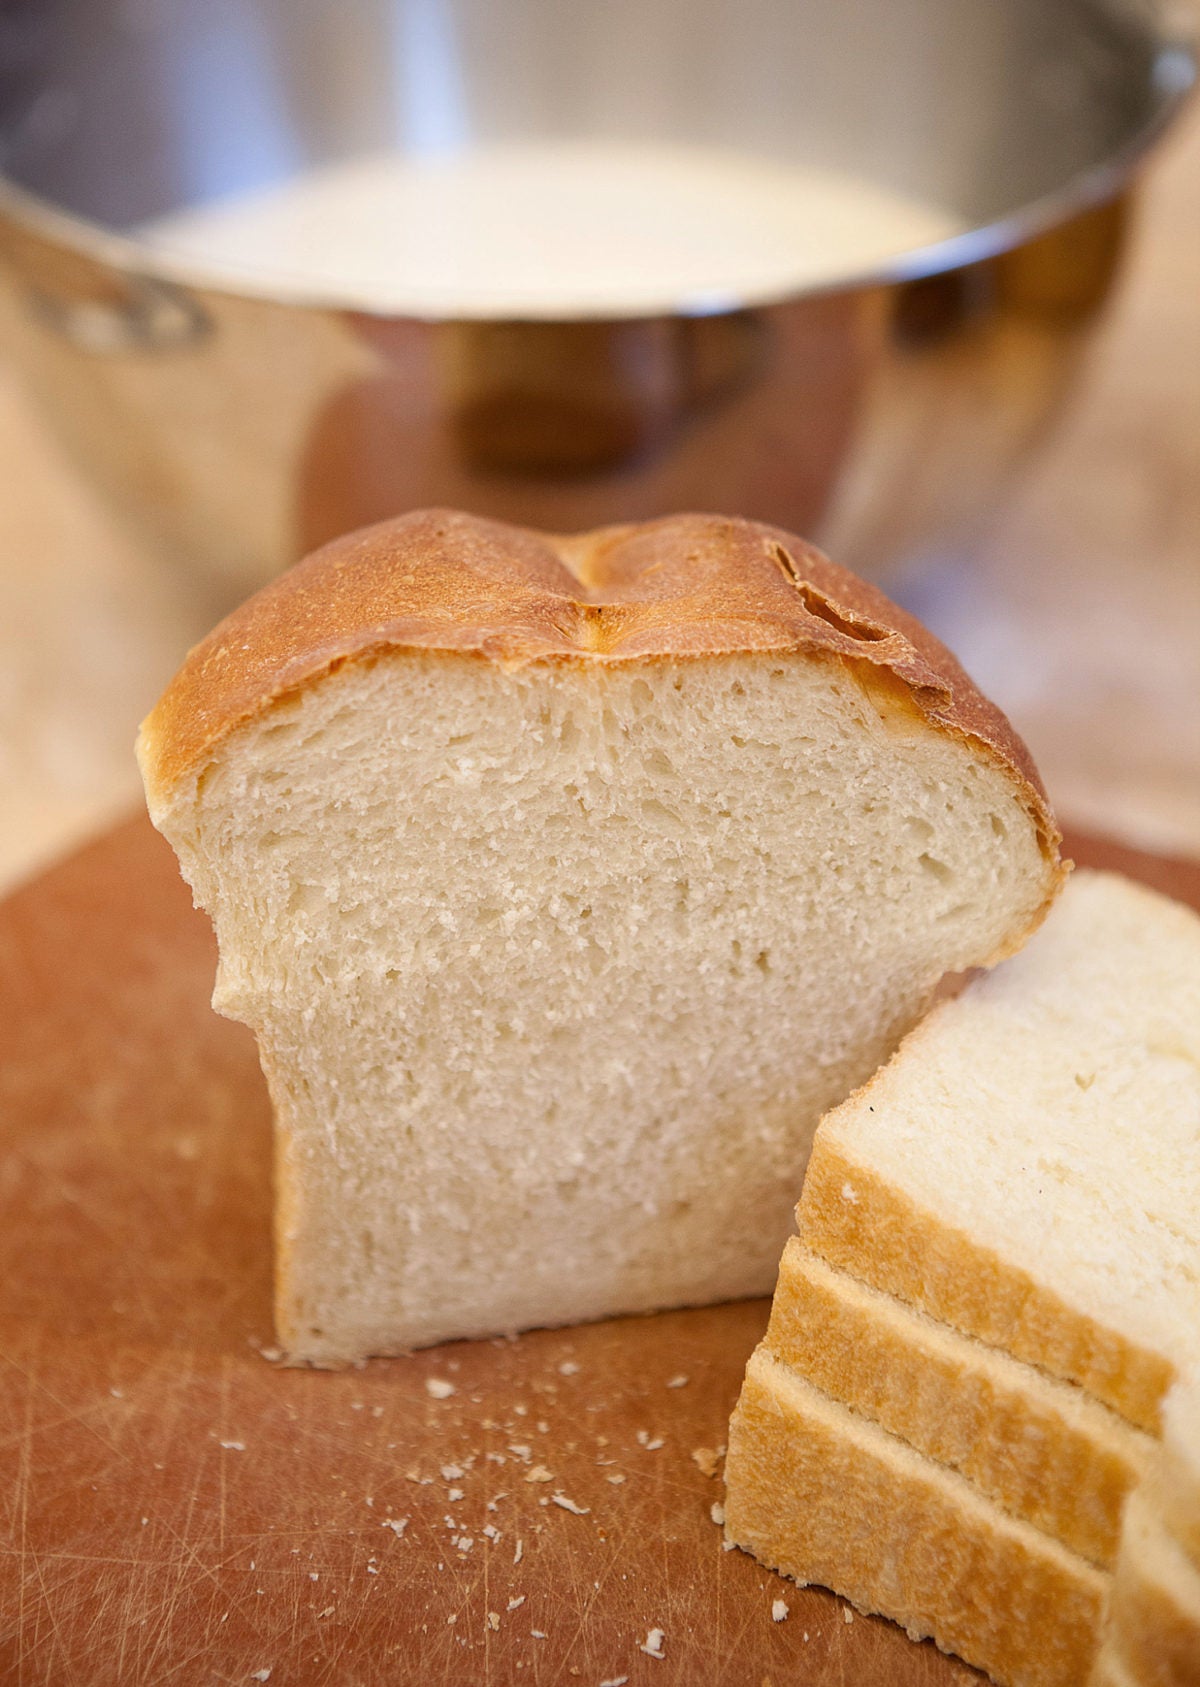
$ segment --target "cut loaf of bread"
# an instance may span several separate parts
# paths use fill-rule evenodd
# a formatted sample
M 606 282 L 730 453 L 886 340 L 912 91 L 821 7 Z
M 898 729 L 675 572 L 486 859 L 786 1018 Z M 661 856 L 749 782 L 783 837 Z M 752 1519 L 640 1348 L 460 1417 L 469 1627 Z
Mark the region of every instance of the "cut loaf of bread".
M 1040 921 L 1061 880 L 1056 833 L 1024 748 L 938 643 L 884 598 L 789 535 L 751 523 L 693 515 L 557 539 L 444 512 L 423 512 L 335 542 L 259 593 L 196 648 L 143 727 L 139 749 L 152 819 L 170 840 L 220 942 L 215 1006 L 254 1028 L 275 1106 L 277 1130 L 277 1311 L 280 1339 L 293 1355 L 330 1363 L 440 1340 L 764 1292 L 772 1283 L 817 1118 L 872 1072 L 926 1008 L 941 975 L 1008 955 Z
M 928 1636 L 1009 1687 L 1081 1687 L 1092 1664 L 1111 1577 L 982 1496 L 970 1483 L 816 1390 L 761 1348 L 752 1356 L 731 1426 L 726 1468 L 726 1538 L 800 1583 L 830 1587 L 865 1612 L 882 1614 L 904 1626 L 914 1640 Z
M 875 1422 L 929 1457 L 960 1472 L 985 1495 L 1094 1562 L 1109 1569 L 1115 1560 L 1125 1499 L 1150 1466 L 1157 1442 L 1078 1389 L 970 1338 L 828 1266 L 793 1237 L 785 1248 L 764 1347 L 822 1392 Z
M 1174 1377 L 1193 1363 L 1200 1330 L 1200 924 L 1195 913 L 1114 875 L 1076 873 L 1051 918 L 1020 955 L 933 1012 L 882 1071 L 821 1123 L 798 1213 L 805 1244 L 834 1265 L 958 1329 L 1077 1384 L 1144 1429 L 1158 1430 L 1163 1397 Z

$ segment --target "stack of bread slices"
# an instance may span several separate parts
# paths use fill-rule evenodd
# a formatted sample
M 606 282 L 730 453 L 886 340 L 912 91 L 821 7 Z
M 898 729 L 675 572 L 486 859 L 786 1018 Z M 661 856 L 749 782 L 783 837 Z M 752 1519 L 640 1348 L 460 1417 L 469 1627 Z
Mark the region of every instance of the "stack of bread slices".
M 1175 1387 L 1164 1410 L 1163 1445 L 1146 1480 L 1130 1497 L 1125 1512 L 1105 1638 L 1091 1681 L 1091 1687 L 1194 1687 L 1200 1680 L 1200 1381 L 1194 1375 Z
M 729 1539 L 803 1584 L 818 1583 L 967 1659 L 1010 1687 L 1078 1687 L 1096 1660 L 1110 1599 L 1126 1498 L 1154 1463 L 1168 1388 L 1195 1363 L 1200 1311 L 1200 918 L 1123 878 L 1079 872 L 1026 950 L 930 1014 L 870 1083 L 826 1117 L 817 1134 L 793 1239 L 785 1252 L 768 1333 L 751 1360 L 730 1433 L 726 1514 Z

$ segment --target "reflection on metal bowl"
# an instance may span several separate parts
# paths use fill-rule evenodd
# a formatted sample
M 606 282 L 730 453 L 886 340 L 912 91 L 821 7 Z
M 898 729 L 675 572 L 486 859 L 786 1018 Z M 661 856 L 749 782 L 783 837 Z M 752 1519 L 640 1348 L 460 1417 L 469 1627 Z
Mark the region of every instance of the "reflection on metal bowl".
M 585 12 L 546 0 L 358 0 L 341 8 L 311 0 L 19 0 L 5 10 L 7 79 L 0 83 L 0 330 L 80 462 L 171 557 L 246 588 L 333 534 L 415 505 L 441 503 L 561 531 L 692 507 L 737 511 L 815 535 L 854 567 L 884 575 L 968 535 L 1055 414 L 1119 269 L 1130 175 L 1193 81 L 1192 50 L 1147 5 L 1115 0 L 843 0 L 837 7 L 709 0 L 619 0 Z M 813 285 L 772 285 L 739 296 L 554 314 L 416 311 L 179 260 L 138 232 L 167 213 L 373 151 L 536 142 L 550 148 L 582 139 L 704 147 L 838 170 L 946 209 L 965 233 Z

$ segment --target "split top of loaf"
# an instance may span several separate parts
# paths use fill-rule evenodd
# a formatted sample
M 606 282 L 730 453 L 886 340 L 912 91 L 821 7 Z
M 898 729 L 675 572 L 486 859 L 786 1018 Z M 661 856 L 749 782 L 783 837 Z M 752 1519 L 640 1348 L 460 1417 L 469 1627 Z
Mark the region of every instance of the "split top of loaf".
M 561 539 L 437 511 L 408 517 L 330 545 L 248 602 L 194 651 L 143 728 L 140 750 L 150 807 L 219 935 L 218 1007 L 254 1027 L 276 1108 L 279 1334 L 292 1353 L 329 1362 L 441 1339 L 761 1292 L 771 1287 L 816 1119 L 884 1060 L 948 971 L 989 962 L 1017 947 L 1041 918 L 1060 881 L 1056 831 L 1023 746 L 938 643 L 885 599 L 791 536 L 751 523 L 694 515 Z
M 473 654 L 503 668 L 534 663 L 599 666 L 723 655 L 813 654 L 849 661 L 882 712 L 910 713 L 971 745 L 1008 778 L 1014 796 L 1032 819 L 1049 869 L 1041 908 L 1058 883 L 1058 834 L 1032 759 L 1004 715 L 978 691 L 944 645 L 885 596 L 796 537 L 762 524 L 704 515 L 687 515 L 571 536 L 550 536 L 449 511 L 417 511 L 329 544 L 248 600 L 194 649 L 142 727 L 138 751 L 152 811 L 164 810 L 234 729 L 346 663 L 401 650 Z
M 799 1212 L 805 1240 L 830 1260 L 952 1325 L 1079 1384 L 1138 1424 L 1155 1430 L 1166 1388 L 1193 1361 L 1200 1332 L 1200 921 L 1194 912 L 1115 875 L 1079 871 L 1070 881 L 1052 915 L 1021 954 L 934 1011 L 868 1085 L 822 1121 Z

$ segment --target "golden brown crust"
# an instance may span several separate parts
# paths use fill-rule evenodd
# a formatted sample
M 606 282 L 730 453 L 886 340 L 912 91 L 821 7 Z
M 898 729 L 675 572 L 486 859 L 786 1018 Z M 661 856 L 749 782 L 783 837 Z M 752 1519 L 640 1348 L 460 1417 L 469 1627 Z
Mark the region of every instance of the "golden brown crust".
M 1080 1687 L 1094 1658 L 1110 1577 L 979 1494 L 970 1484 L 820 1393 L 760 1348 L 752 1355 L 730 1429 L 726 1469 L 726 1538 L 801 1584 L 827 1586 L 866 1613 L 877 1612 L 901 1624 L 914 1639 L 928 1636 L 1009 1687 Z
M 855 1160 L 830 1128 L 835 1115 L 818 1127 L 797 1214 L 803 1244 L 831 1265 L 920 1310 L 940 1322 L 1078 1386 L 1139 1428 L 1158 1433 L 1163 1399 L 1175 1376 L 1169 1362 L 1148 1346 L 1141 1347 L 1074 1308 L 964 1230 L 948 1224 L 867 1165 Z M 874 1078 L 858 1094 L 869 1094 Z
M 785 1248 L 764 1346 L 772 1355 L 831 1398 L 875 1422 L 939 1464 L 958 1470 L 981 1492 L 1094 1563 L 1109 1568 L 1116 1557 L 1122 1509 L 1128 1493 L 1145 1472 L 1156 1443 L 1087 1396 L 1002 1353 L 959 1334 L 824 1263 L 793 1236 Z
M 605 663 L 743 653 L 822 653 L 848 660 L 935 725 L 972 740 L 1012 774 L 1019 797 L 1035 822 L 1047 861 L 1057 866 L 1058 832 L 1029 753 L 1000 711 L 982 695 L 939 641 L 879 592 L 791 534 L 749 521 L 693 513 L 558 538 L 455 512 L 423 510 L 349 535 L 322 548 L 249 599 L 193 650 L 143 725 L 139 753 L 152 807 L 167 800 L 178 781 L 201 770 L 223 739 L 239 725 L 343 663 L 401 649 L 470 653 L 502 665 L 572 660 Z

